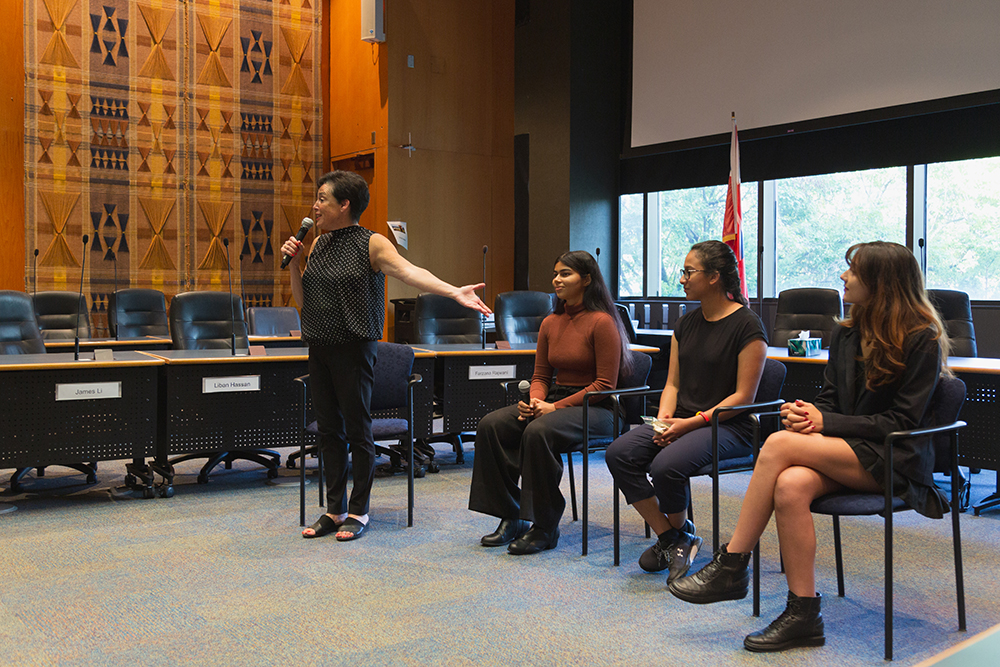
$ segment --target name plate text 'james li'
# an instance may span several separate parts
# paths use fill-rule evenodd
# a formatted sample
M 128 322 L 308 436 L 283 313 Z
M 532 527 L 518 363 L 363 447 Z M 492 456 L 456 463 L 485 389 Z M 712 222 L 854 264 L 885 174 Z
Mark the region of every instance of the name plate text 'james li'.
M 110 382 L 78 383 L 56 383 L 56 401 L 108 399 L 118 399 L 122 397 L 122 384 L 119 380 Z
M 516 378 L 516 365 L 489 365 L 485 366 L 469 366 L 469 380 L 503 380 Z
M 254 375 L 252 376 L 218 377 L 209 377 L 203 378 L 203 393 L 219 393 L 252 392 L 260 391 L 260 375 Z

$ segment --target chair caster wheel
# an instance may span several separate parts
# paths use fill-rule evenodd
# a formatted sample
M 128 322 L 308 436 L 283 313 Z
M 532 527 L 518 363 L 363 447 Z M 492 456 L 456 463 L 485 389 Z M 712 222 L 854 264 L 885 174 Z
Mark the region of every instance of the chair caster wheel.
M 267 473 L 267 478 L 270 479 L 274 479 L 278 477 L 279 475 L 277 468 L 268 468 Z
M 296 469 L 296 464 L 294 460 L 290 459 L 286 461 L 286 468 L 288 469 L 292 469 L 292 470 Z
M 86 481 L 87 484 L 96 484 L 97 478 L 96 480 L 96 475 L 88 475 Z
M 150 486 L 143 487 L 143 499 L 152 499 L 155 497 L 155 493 L 154 489 Z
M 421 478 L 425 477 L 426 473 L 426 469 L 423 465 L 419 465 L 414 467 L 413 474 L 415 478 Z
M 208 481 L 208 476 L 201 474 L 199 474 L 197 478 L 197 483 L 200 484 L 207 484 L 209 480 Z
M 159 494 L 160 498 L 169 498 L 173 497 L 174 493 L 174 489 L 172 485 L 168 485 L 164 484 L 159 487 Z
M 137 477 L 132 474 L 127 474 L 124 479 L 124 483 L 126 486 L 134 488 L 137 484 Z
M 435 474 L 440 472 L 440 467 L 435 461 L 430 461 L 426 467 L 427 472 Z

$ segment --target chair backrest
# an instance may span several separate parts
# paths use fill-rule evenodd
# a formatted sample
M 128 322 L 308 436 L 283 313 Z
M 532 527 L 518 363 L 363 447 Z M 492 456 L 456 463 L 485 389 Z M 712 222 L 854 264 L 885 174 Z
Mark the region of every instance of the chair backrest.
M 81 338 L 90 338 L 90 320 L 85 297 L 77 292 L 65 291 L 44 291 L 35 293 L 33 298 L 34 310 L 38 327 L 44 339 L 74 339 L 77 335 Z
M 223 292 L 196 291 L 177 294 L 171 301 L 169 316 L 172 345 L 173 349 L 231 349 L 231 339 L 233 331 L 233 313 L 235 313 L 235 329 L 237 349 L 248 349 L 247 329 L 242 317 L 242 302 L 240 297 Z
M 515 343 L 532 343 L 537 342 L 539 330 L 542 322 L 553 310 L 552 294 L 534 291 L 514 291 L 498 294 L 495 301 L 495 322 L 497 339 Z
M 630 312 L 626 306 L 622 304 L 616 303 L 615 305 L 630 343 L 635 345 L 636 341 L 636 333 L 632 323 Z
M 966 396 L 966 385 L 962 380 L 956 377 L 942 376 L 939 381 L 926 412 L 919 427 L 931 427 L 944 425 L 952 423 L 958 419 Z M 946 434 L 935 435 L 933 442 L 935 454 L 935 472 L 950 472 L 950 437 Z
M 22 292 L 7 290 L 2 290 L 0 294 L 0 354 L 38 354 L 46 352 L 41 334 L 37 324 L 31 297 Z
M 825 288 L 799 288 L 781 291 L 778 297 L 774 328 L 770 341 L 771 346 L 785 347 L 789 338 L 794 338 L 803 330 L 809 330 L 812 336 L 822 338 L 822 348 L 829 347 L 835 324 L 835 319 L 843 317 L 843 307 L 840 293 L 836 290 Z
M 766 359 L 762 374 L 754 401 L 756 404 L 780 399 L 787 371 L 786 367 L 782 362 L 771 359 Z M 778 428 L 780 422 L 777 417 L 770 419 L 761 419 L 761 441 Z
M 652 359 L 649 354 L 630 350 L 633 368 L 630 373 L 619 373 L 617 387 L 623 389 L 642 386 L 646 384 L 652 365 Z M 624 420 L 626 424 L 641 424 L 645 397 L 626 397 L 621 401 L 624 409 Z
M 977 357 L 977 346 L 970 301 L 967 293 L 955 290 L 933 289 L 928 289 L 927 294 L 929 299 L 938 311 L 943 322 L 951 343 L 951 355 L 962 357 Z
M 247 310 L 247 315 L 250 333 L 254 335 L 269 336 L 288 336 L 292 330 L 297 331 L 301 330 L 299 311 L 293 307 L 252 307 Z
M 122 339 L 150 336 L 168 336 L 170 332 L 164 293 L 153 289 L 130 288 L 119 290 L 109 296 L 108 319 L 110 334 Z
M 370 408 L 372 412 L 380 410 L 405 408 L 407 404 L 407 387 L 413 364 L 414 356 L 412 348 L 407 345 L 383 342 L 377 342 L 377 361 L 374 368 L 374 381 Z
M 438 344 L 482 343 L 482 316 L 478 311 L 462 306 L 450 298 L 432 294 L 421 294 L 416 298 L 415 315 L 415 334 L 417 343 Z

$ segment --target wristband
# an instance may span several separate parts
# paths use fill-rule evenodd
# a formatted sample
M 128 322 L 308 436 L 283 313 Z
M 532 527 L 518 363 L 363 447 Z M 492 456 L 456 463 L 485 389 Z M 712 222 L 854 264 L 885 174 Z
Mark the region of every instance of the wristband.
M 706 423 L 710 423 L 710 417 L 702 411 L 698 411 L 695 415 L 700 416 L 705 420 Z

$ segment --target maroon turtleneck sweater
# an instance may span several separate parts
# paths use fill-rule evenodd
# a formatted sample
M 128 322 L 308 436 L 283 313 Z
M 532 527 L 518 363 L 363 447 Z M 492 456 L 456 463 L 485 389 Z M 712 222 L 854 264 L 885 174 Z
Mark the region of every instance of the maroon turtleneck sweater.
M 617 328 L 611 316 L 604 312 L 585 310 L 582 305 L 566 306 L 564 313 L 548 315 L 541 324 L 537 346 L 535 367 L 530 390 L 530 397 L 545 400 L 552 380 L 554 370 L 558 370 L 557 385 L 581 386 L 585 389 L 554 403 L 556 409 L 583 405 L 585 392 L 612 389 L 616 387 L 621 357 L 621 344 Z

